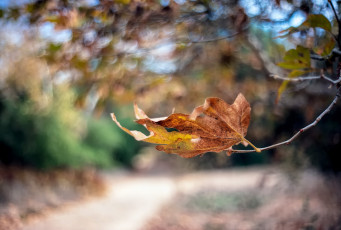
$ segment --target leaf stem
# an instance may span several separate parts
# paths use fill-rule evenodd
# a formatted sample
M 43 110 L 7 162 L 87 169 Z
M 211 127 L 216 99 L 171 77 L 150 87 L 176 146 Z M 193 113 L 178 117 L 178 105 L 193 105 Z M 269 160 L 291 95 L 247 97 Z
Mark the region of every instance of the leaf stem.
M 243 138 L 243 141 L 246 141 L 250 146 L 254 148 L 255 151 L 259 153 L 260 151 L 261 153 L 261 149 L 260 149 L 255 146 L 249 141 L 247 139 Z

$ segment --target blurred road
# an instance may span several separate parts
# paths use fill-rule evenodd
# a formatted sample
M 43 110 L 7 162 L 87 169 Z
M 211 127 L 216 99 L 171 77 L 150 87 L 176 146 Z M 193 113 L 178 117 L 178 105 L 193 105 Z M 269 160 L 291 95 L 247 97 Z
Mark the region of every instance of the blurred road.
M 107 194 L 99 199 L 95 199 L 83 202 L 56 210 L 46 216 L 26 225 L 22 230 L 117 230 L 137 230 L 143 227 L 151 218 L 155 216 L 161 207 L 168 202 L 178 193 L 191 193 L 204 188 L 227 188 L 231 190 L 259 186 L 265 175 L 269 175 L 265 169 L 239 169 L 240 170 L 198 172 L 179 176 L 128 175 L 117 178 L 108 176 L 109 190 Z M 267 179 L 267 184 L 272 184 L 279 180 L 277 174 L 270 174 L 270 178 Z
M 100 230 L 125 230 L 138 229 L 157 212 L 159 207 L 170 199 L 175 194 L 175 187 L 174 183 L 171 179 L 162 177 L 128 177 L 130 178 L 119 179 L 111 184 L 108 193 L 104 197 L 83 203 L 83 202 L 50 214 L 47 218 L 31 224 L 23 228 L 25 230 Z

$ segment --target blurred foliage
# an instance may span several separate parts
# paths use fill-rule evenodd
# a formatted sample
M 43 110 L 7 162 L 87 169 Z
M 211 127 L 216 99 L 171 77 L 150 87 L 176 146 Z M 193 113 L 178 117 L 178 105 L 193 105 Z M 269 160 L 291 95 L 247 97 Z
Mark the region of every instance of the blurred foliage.
M 323 4 L 300 1 L 282 2 L 282 6 L 273 0 L 251 1 L 164 1 L 159 2 L 117 1 L 107 0 L 101 1 L 37 0 L 18 4 L 12 3 L 2 10 L 2 19 L 12 23 L 19 22 L 31 26 L 30 32 L 43 34 L 47 43 L 41 50 L 40 55 L 49 65 L 52 76 L 71 73 L 67 80 L 77 87 L 77 98 L 76 105 L 82 108 L 86 107 L 86 97 L 96 95 L 95 110 L 102 112 L 105 104 L 113 100 L 117 103 L 127 102 L 138 99 L 154 109 L 154 104 L 167 100 L 172 105 L 186 105 L 191 102 L 198 103 L 204 98 L 213 95 L 233 99 L 240 88 L 233 85 L 236 76 L 234 71 L 235 63 L 241 60 L 257 69 L 264 71 L 264 67 L 252 46 L 247 42 L 249 34 L 254 34 L 253 27 L 258 24 L 267 26 L 281 22 L 276 20 L 274 15 L 280 12 L 290 20 L 293 14 L 303 12 L 310 14 L 327 9 Z M 239 55 L 249 49 L 254 54 Z M 247 74 L 237 75 L 238 81 Z M 252 6 L 257 13 L 250 13 Z M 272 39 L 273 34 L 263 39 Z M 154 98 L 155 93 L 160 97 Z M 271 41 L 273 47 L 275 43 Z
M 82 146 L 80 137 L 71 129 L 65 123 L 54 108 L 50 111 L 46 112 L 38 113 L 32 110 L 30 103 L 27 99 L 23 98 L 19 100 L 13 101 L 5 100 L 2 96 L 1 105 L 1 134 L 0 141 L 2 149 L 1 159 L 1 163 L 9 165 L 14 163 L 43 169 L 59 167 L 78 167 L 87 164 L 93 163 L 98 165 L 102 165 L 108 163 L 108 158 L 101 159 L 97 154 L 86 147 Z
M 87 128 L 82 131 L 86 133 L 84 138 L 68 124 L 71 121 L 69 116 L 65 120 L 62 113 L 70 112 L 75 113 L 73 110 L 69 111 L 65 110 L 65 101 L 59 102 L 57 97 L 51 110 L 37 112 L 32 110 L 32 104 L 28 100 L 24 98 L 15 101 L 5 100 L 2 96 L 0 107 L 0 128 L 2 131 L 0 137 L 0 143 L 2 151 L 0 158 L 1 163 L 6 165 L 17 164 L 38 168 L 45 169 L 60 167 L 68 167 L 75 168 L 87 166 L 109 167 L 118 164 L 129 165 L 133 156 L 138 152 L 139 146 L 133 139 L 122 135 L 108 119 L 91 119 Z M 64 90 L 59 94 L 64 96 L 71 92 L 68 92 Z M 87 125 L 83 122 L 78 125 Z M 64 106 L 57 103 L 64 103 Z M 79 112 L 78 116 L 83 116 Z
M 97 152 L 97 157 L 102 158 L 107 161 L 106 163 L 110 165 L 115 164 L 120 164 L 126 166 L 131 166 L 133 157 L 138 154 L 141 144 L 135 141 L 135 139 L 126 134 L 122 134 L 121 130 L 117 127 L 113 125 L 112 121 L 108 119 L 90 119 L 88 126 L 88 130 L 87 134 L 83 140 L 85 144 L 91 148 L 91 150 Z M 136 127 L 137 125 L 132 122 L 128 120 L 124 123 L 131 127 Z
M 316 144 L 304 143 L 309 147 L 305 150 L 308 158 L 313 165 L 319 169 L 326 172 L 334 171 L 339 172 L 341 171 L 341 157 L 338 153 L 341 147 L 341 143 L 340 139 L 341 131 L 340 117 L 341 111 L 340 106 L 335 109 L 335 111 L 330 114 L 326 120 L 320 123 L 320 128 L 314 132 L 310 133 L 307 138 Z
M 2 165 L 19 165 L 32 167 L 40 169 L 65 168 L 78 168 L 88 166 L 103 167 L 107 168 L 117 165 L 130 166 L 132 157 L 137 154 L 140 147 L 132 138 L 122 135 L 107 117 L 102 119 L 96 118 L 87 118 L 85 113 L 75 108 L 77 89 L 67 82 L 60 82 L 51 80 L 50 66 L 43 60 L 37 56 L 41 41 L 36 38 L 29 37 L 20 46 L 13 44 L 9 38 L 0 44 L 3 49 L 1 60 L 2 68 L 2 82 L 0 94 L 0 127 L 2 131 L 0 135 L 0 145 L 2 150 L 0 161 Z M 4 31 L 0 36 L 5 36 Z
M 188 113 L 190 109 L 202 103 L 206 97 L 216 96 L 231 102 L 239 92 L 243 93 L 252 106 L 252 117 L 247 138 L 262 147 L 284 139 L 312 120 L 329 101 L 333 92 L 327 89 L 327 84 L 293 83 L 284 82 L 278 92 L 282 99 L 275 104 L 276 92 L 281 83 L 267 78 L 267 74 L 274 70 L 269 63 L 280 63 L 292 72 L 282 72 L 290 77 L 306 76 L 310 73 L 316 74 L 321 66 L 329 73 L 335 73 L 335 61 L 330 58 L 335 42 L 331 33 L 336 31 L 336 24 L 332 19 L 332 12 L 328 4 L 317 1 L 276 1 L 270 0 L 256 1 L 154 1 L 106 0 L 97 1 L 37 0 L 33 1 L 9 1 L 0 8 L 0 44 L 1 92 L 2 114 L 8 114 L 1 117 L 2 133 L 2 145 L 14 152 L 15 158 L 1 156 L 4 162 L 14 161 L 38 167 L 79 166 L 88 164 L 106 167 L 120 162 L 128 166 L 140 146 L 119 131 L 105 119 L 87 121 L 88 115 L 93 114 L 108 118 L 113 109 L 119 111 L 122 105 L 136 100 L 151 117 L 169 114 L 174 107 L 176 112 Z M 203 167 L 221 167 L 283 161 L 290 149 L 284 147 L 261 154 L 235 155 L 229 158 L 212 154 L 193 160 Z M 301 148 L 295 147 L 295 151 L 310 151 L 306 154 L 312 156 L 312 161 L 323 168 L 338 169 L 337 163 L 327 162 L 337 153 L 339 120 L 333 120 L 332 137 L 325 133 L 322 139 L 329 139 L 326 154 L 319 153 L 320 138 L 302 141 L 306 136 L 299 140 Z M 287 41 L 275 40 L 277 26 L 283 29 L 298 16 L 305 18 L 301 24 L 284 31 Z M 325 123 L 313 129 L 314 134 L 324 133 Z M 310 58 L 316 54 L 328 60 L 322 63 Z M 49 143 L 50 147 L 41 147 L 33 143 Z M 39 163 L 33 161 L 29 154 L 38 156 Z M 22 141 L 24 150 L 30 154 L 18 152 Z M 51 156 L 45 156 L 42 151 L 50 152 Z M 337 109 L 332 117 L 340 115 Z M 293 48 L 285 53 L 285 47 Z M 19 132 L 23 139 L 17 139 Z M 17 130 L 12 129 L 13 121 Z

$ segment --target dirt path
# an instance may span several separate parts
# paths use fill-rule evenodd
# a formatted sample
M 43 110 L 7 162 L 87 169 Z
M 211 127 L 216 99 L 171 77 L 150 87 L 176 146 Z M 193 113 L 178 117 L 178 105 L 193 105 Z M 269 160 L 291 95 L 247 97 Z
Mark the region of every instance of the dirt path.
M 114 178 L 109 179 L 110 185 L 107 195 L 99 199 L 83 202 L 60 209 L 39 220 L 24 227 L 23 230 L 43 230 L 47 229 L 52 230 L 107 230 L 137 230 L 143 227 L 149 219 L 157 214 L 158 210 L 174 196 L 177 192 L 190 193 L 206 187 L 211 188 L 223 188 L 238 189 L 257 186 L 264 174 L 265 170 L 253 169 L 249 170 L 218 171 L 210 172 L 200 172 L 176 177 L 174 176 L 125 176 L 118 179 Z M 274 183 L 277 179 L 276 175 L 272 175 L 268 183 Z
M 174 183 L 170 178 L 160 177 L 128 177 L 111 183 L 109 190 L 106 196 L 101 198 L 67 207 L 50 214 L 47 218 L 35 223 L 32 223 L 22 229 L 27 230 L 79 230 L 116 230 L 125 230 L 138 229 L 145 224 L 145 222 L 153 216 L 160 206 L 171 199 L 175 192 L 175 187 Z

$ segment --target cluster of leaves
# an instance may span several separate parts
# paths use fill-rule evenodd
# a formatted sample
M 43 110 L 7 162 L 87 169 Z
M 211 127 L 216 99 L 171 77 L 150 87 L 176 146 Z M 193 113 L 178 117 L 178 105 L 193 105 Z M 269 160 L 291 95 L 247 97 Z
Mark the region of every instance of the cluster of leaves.
M 289 78 L 295 78 L 301 76 L 308 75 L 321 69 L 326 71 L 326 66 L 323 62 L 328 62 L 337 43 L 337 37 L 332 34 L 332 26 L 330 21 L 322 14 L 310 14 L 302 24 L 296 27 L 291 27 L 280 32 L 282 38 L 292 36 L 297 33 L 304 33 L 308 34 L 312 29 L 313 33 L 311 36 L 307 35 L 305 40 L 301 38 L 300 43 L 303 45 L 297 45 L 296 49 L 290 49 L 285 54 L 282 62 L 278 63 L 278 66 L 292 71 L 288 75 Z M 289 81 L 284 81 L 281 85 L 278 91 L 277 102 L 281 95 L 288 85 Z M 317 28 L 322 29 L 322 34 L 320 36 L 317 32 Z M 317 64 L 312 59 L 316 59 L 323 64 Z M 320 40 L 323 42 L 317 45 L 316 40 Z M 308 40 L 314 39 L 313 43 Z

